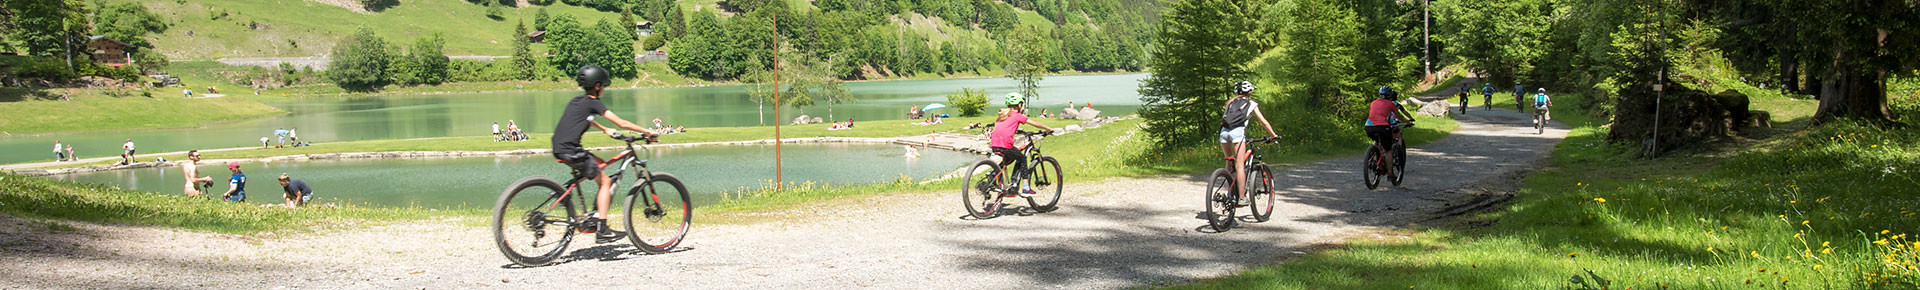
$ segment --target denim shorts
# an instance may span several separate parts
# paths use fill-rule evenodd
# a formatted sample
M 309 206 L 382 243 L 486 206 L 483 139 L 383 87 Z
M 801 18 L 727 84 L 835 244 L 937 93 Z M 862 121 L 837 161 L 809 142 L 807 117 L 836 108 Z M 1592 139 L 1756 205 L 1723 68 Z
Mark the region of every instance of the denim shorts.
M 1245 132 L 1246 126 L 1233 129 L 1222 129 L 1219 135 L 1221 143 L 1242 143 L 1246 142 Z

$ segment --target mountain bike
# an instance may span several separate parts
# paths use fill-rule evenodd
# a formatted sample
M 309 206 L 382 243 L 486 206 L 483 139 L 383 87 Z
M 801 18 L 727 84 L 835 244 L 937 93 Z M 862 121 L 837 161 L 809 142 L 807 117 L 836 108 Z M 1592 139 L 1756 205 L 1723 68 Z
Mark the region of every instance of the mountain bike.
M 1235 160 L 1231 157 L 1225 158 L 1228 163 L 1240 162 L 1245 170 L 1242 182 L 1250 182 L 1245 187 L 1248 192 L 1237 192 L 1234 188 L 1231 168 L 1223 168 L 1213 171 L 1206 193 L 1206 217 L 1210 226 L 1217 231 L 1222 232 L 1226 231 L 1238 221 L 1234 213 L 1238 207 L 1248 207 L 1256 222 L 1264 222 L 1270 219 L 1275 202 L 1273 191 L 1273 175 L 1270 168 L 1263 161 L 1254 144 L 1264 143 L 1269 144 L 1277 142 L 1278 137 L 1258 140 L 1248 140 L 1246 150 L 1252 152 L 1246 160 Z
M 595 191 L 582 189 L 582 181 L 592 184 L 593 176 L 584 176 L 577 171 L 565 184 L 544 176 L 527 177 L 513 183 L 500 197 L 495 208 L 492 222 L 494 238 L 499 248 L 513 263 L 524 266 L 539 266 L 548 264 L 564 253 L 574 234 L 584 230 L 583 223 L 595 210 Z M 638 170 L 634 177 L 637 185 L 626 192 L 624 213 L 608 217 L 607 221 L 622 220 L 624 226 L 630 243 L 646 253 L 666 253 L 682 242 L 689 229 L 692 207 L 689 194 L 682 182 L 672 174 L 650 171 L 646 160 L 638 160 L 634 142 L 654 143 L 657 137 L 635 137 L 617 135 L 612 138 L 626 142 L 626 150 L 614 156 L 611 161 L 596 160 L 597 166 L 604 169 L 612 165 L 620 165 L 619 169 L 607 175 L 612 182 L 609 186 L 618 189 L 622 178 L 629 169 Z
M 1023 183 L 1039 194 L 1028 197 L 1023 197 L 1034 211 L 1042 213 L 1049 212 L 1057 209 L 1057 204 L 1064 186 L 1063 174 L 1057 161 L 1051 156 L 1043 155 L 1034 137 L 1053 134 L 1046 131 L 1036 132 L 1016 131 L 1016 134 L 1023 136 L 1027 144 L 1021 149 L 1028 161 L 1029 167 L 1019 170 L 1006 170 L 998 163 L 989 158 L 978 161 L 969 166 L 963 183 L 961 192 L 963 203 L 971 216 L 978 219 L 984 219 L 998 216 L 1005 205 L 1005 198 L 1018 197 Z
M 1384 177 L 1390 180 L 1393 186 L 1400 186 L 1404 180 L 1406 158 L 1404 141 L 1402 134 L 1403 129 L 1414 125 L 1411 121 L 1390 125 L 1393 129 L 1391 149 L 1396 153 L 1391 161 L 1384 156 L 1389 148 L 1382 148 L 1379 144 L 1371 145 L 1368 151 L 1363 168 L 1363 179 L 1368 189 L 1376 189 Z
M 1546 121 L 1545 114 L 1547 113 L 1547 109 L 1544 107 L 1535 107 L 1533 114 L 1533 118 L 1534 126 L 1536 129 L 1536 134 L 1544 134 L 1544 126 L 1546 125 Z

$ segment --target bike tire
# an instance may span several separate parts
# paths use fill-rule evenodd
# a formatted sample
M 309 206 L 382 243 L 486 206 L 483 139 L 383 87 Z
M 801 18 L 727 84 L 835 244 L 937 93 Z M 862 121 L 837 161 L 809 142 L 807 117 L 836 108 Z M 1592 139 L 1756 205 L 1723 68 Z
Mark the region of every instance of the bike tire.
M 1233 200 L 1236 198 L 1232 191 L 1233 186 L 1230 172 L 1226 169 L 1217 169 L 1211 176 L 1205 195 L 1205 212 L 1204 216 L 1207 220 L 1210 227 L 1219 232 L 1224 232 L 1230 229 L 1236 222 L 1233 212 L 1234 208 Z
M 1058 210 L 1057 203 L 1061 197 L 1064 185 L 1064 174 L 1057 160 L 1050 156 L 1041 156 L 1035 164 L 1033 175 L 1027 180 L 1033 184 L 1033 188 L 1038 194 L 1033 197 L 1027 197 L 1026 199 L 1030 206 L 1037 212 L 1044 213 Z
M 1271 218 L 1275 204 L 1274 183 L 1271 170 L 1265 163 L 1257 163 L 1248 169 L 1252 174 L 1251 179 L 1254 183 L 1250 185 L 1249 199 L 1249 210 L 1257 222 L 1266 222 Z
M 530 267 L 547 265 L 565 252 L 578 225 L 572 222 L 577 215 L 573 204 L 561 199 L 562 189 L 558 182 L 546 177 L 528 177 L 515 182 L 502 193 L 494 209 L 492 225 L 495 242 L 504 255 L 514 264 Z M 559 237 L 550 243 L 541 243 L 552 230 L 548 227 L 557 224 L 565 224 L 557 233 Z M 565 213 L 562 220 L 554 220 L 549 212 L 556 209 Z M 517 212 L 515 224 L 505 224 L 509 212 Z M 522 237 L 527 238 L 526 247 L 516 247 Z M 525 230 L 524 234 L 514 230 Z M 523 253 L 521 249 L 530 250 Z
M 1400 148 L 1394 158 L 1391 169 L 1392 171 L 1389 178 L 1393 186 L 1401 186 L 1406 176 L 1405 164 L 1406 156 L 1404 149 L 1404 146 L 1396 146 Z
M 1369 149 L 1363 165 L 1363 181 L 1368 190 L 1376 189 L 1381 181 L 1382 173 L 1377 171 L 1380 166 L 1380 161 L 1382 150 L 1379 146 L 1371 146 Z
M 1001 204 L 999 200 L 1000 190 L 1005 187 L 1001 183 L 1001 178 L 996 170 L 998 164 L 989 159 L 979 161 L 968 167 L 962 185 L 961 196 L 963 204 L 971 216 L 977 219 L 984 219 L 996 217 Z
M 689 231 L 693 207 L 687 189 L 677 177 L 664 173 L 654 173 L 648 181 L 631 188 L 627 196 L 625 217 L 629 240 L 638 248 L 647 253 L 666 253 L 678 246 Z M 635 224 L 635 217 L 642 217 L 646 224 Z M 636 213 L 636 205 L 643 205 L 640 210 Z M 669 187 L 662 191 L 661 186 Z

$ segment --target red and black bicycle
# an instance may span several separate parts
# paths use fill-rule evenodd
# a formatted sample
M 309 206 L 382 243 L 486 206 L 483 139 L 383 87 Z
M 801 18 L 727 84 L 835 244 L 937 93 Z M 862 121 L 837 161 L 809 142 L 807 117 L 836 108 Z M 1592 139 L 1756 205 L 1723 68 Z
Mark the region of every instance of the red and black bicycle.
M 595 192 L 581 187 L 583 180 L 591 184 L 592 177 L 574 172 L 572 178 L 563 184 L 544 176 L 527 177 L 515 182 L 502 194 L 495 207 L 493 221 L 494 237 L 499 248 L 513 263 L 524 266 L 539 266 L 548 264 L 565 252 L 574 234 L 584 230 L 584 221 L 595 209 Z M 626 192 L 624 212 L 608 217 L 608 221 L 621 220 L 625 222 L 609 224 L 613 229 L 628 232 L 629 241 L 641 251 L 652 253 L 666 253 L 682 242 L 690 227 L 691 211 L 690 195 L 681 181 L 673 175 L 649 170 L 646 160 L 637 160 L 635 142 L 656 142 L 651 138 L 616 135 L 614 139 L 625 141 L 627 148 L 608 161 L 596 160 L 600 169 L 619 164 L 619 169 L 608 174 L 613 188 L 619 188 L 621 179 L 629 168 L 636 169 L 635 181 L 639 184 Z
M 1395 154 L 1390 161 L 1385 155 L 1390 148 L 1382 148 L 1378 143 L 1369 147 L 1362 176 L 1368 189 L 1376 189 L 1383 179 L 1389 179 L 1394 186 L 1400 186 L 1405 178 L 1406 148 L 1402 132 L 1404 128 L 1413 126 L 1413 122 L 1404 122 L 1391 125 L 1393 130 L 1392 135 L 1392 141 L 1389 145 Z

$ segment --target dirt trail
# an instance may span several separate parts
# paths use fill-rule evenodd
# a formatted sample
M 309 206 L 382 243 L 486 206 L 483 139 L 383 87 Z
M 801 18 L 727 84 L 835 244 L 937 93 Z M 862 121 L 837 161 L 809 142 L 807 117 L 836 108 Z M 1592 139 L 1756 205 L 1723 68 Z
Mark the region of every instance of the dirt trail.
M 1567 132 L 1561 127 L 1536 136 L 1525 115 L 1511 111 L 1474 111 L 1460 118 L 1461 128 L 1445 139 L 1412 149 L 1406 186 L 1368 191 L 1360 183 L 1359 156 L 1288 166 L 1280 172 L 1283 202 L 1270 222 L 1245 224 L 1225 233 L 1212 232 L 1201 218 L 1203 183 L 1193 176 L 1069 180 L 1060 211 L 982 220 L 965 219 L 956 193 L 896 194 L 849 200 L 776 215 L 794 218 L 744 225 L 696 225 L 683 251 L 659 255 L 639 254 L 628 244 L 578 245 L 562 264 L 532 269 L 509 267 L 478 221 L 444 220 L 319 234 L 234 236 L 151 228 L 68 222 L 48 222 L 0 216 L 0 270 L 0 288 L 442 288 L 583 286 L 589 288 L 925 288 L 929 287 L 1122 288 L 1215 277 L 1308 251 L 1310 247 L 1367 232 L 1368 228 L 1404 226 L 1475 198 L 1473 183 L 1527 168 L 1546 157 Z

